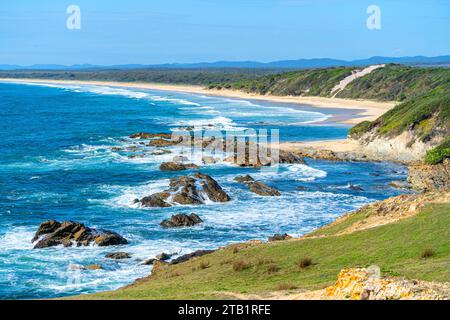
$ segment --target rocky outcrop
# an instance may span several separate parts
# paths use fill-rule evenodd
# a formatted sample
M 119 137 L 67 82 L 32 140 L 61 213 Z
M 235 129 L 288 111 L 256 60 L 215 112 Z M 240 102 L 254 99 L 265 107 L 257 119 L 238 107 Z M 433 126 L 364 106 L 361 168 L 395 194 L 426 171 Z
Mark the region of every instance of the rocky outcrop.
M 143 207 L 169 207 L 172 203 L 185 205 L 188 204 L 203 204 L 208 199 L 214 202 L 226 202 L 231 199 L 228 195 L 213 178 L 205 174 L 198 172 L 191 176 L 182 176 L 170 179 L 169 189 L 159 193 L 141 199 L 140 202 Z
M 440 191 L 438 192 L 432 192 L 416 194 L 404 194 L 366 205 L 357 210 L 340 217 L 333 222 L 325 226 L 318 229 L 323 231 L 328 230 L 332 230 L 334 226 L 346 224 L 346 221 L 350 221 L 356 216 L 363 216 L 363 219 L 353 219 L 356 221 L 349 224 L 344 228 L 335 233 L 334 235 L 340 235 L 352 233 L 358 231 L 381 226 L 414 216 L 423 209 L 426 204 L 431 203 L 450 203 L 450 191 Z M 313 232 L 312 236 L 308 234 L 302 237 L 314 236 Z
M 202 159 L 202 163 L 205 164 L 215 164 L 217 161 L 217 159 L 211 156 L 203 156 Z
M 257 181 L 255 181 L 250 175 L 247 175 L 243 176 L 238 176 L 234 178 L 235 181 L 246 184 L 251 192 L 255 193 L 262 196 L 279 196 L 282 194 L 276 189 L 268 186 L 261 182 Z
M 197 169 L 200 167 L 194 164 L 185 164 L 177 162 L 163 162 L 160 166 L 160 170 L 163 171 L 180 171 L 190 169 Z
M 177 139 L 170 139 L 156 138 L 158 139 L 153 139 L 148 142 L 146 146 L 163 147 L 173 146 L 179 144 L 182 140 L 181 138 Z
M 174 259 L 169 263 L 171 264 L 176 264 L 188 261 L 189 260 L 198 257 L 211 253 L 215 252 L 217 250 L 198 250 L 191 253 L 187 254 L 186 254 Z
M 172 256 L 172 254 L 168 254 L 163 252 L 159 254 L 155 257 L 156 260 L 163 261 L 170 259 Z
M 105 255 L 106 258 L 119 260 L 123 259 L 127 259 L 131 258 L 131 255 L 125 252 L 112 252 L 114 253 L 109 253 Z
M 140 133 L 135 133 L 131 135 L 130 134 L 130 138 L 135 139 L 147 139 L 158 138 L 171 139 L 172 135 L 171 133 L 154 133 L 138 132 Z
M 338 278 L 335 284 L 325 289 L 325 296 L 332 299 L 367 300 L 427 300 L 448 299 L 449 286 L 446 284 L 435 284 L 418 281 L 392 278 L 383 278 L 380 274 L 380 270 L 376 267 L 370 267 L 368 268 L 354 268 L 344 269 L 339 273 Z
M 292 236 L 289 235 L 285 233 L 283 234 L 275 234 L 275 235 L 268 238 L 269 243 L 270 242 L 274 241 L 278 241 L 292 239 Z
M 414 189 L 421 191 L 444 190 L 450 190 L 450 159 L 445 159 L 443 163 L 434 165 L 420 164 L 409 165 L 408 181 Z
M 170 207 L 171 205 L 164 200 L 164 198 L 168 198 L 164 196 L 166 195 L 160 196 L 159 194 L 155 194 L 143 198 L 140 200 L 137 199 L 137 202 L 140 202 L 142 207 Z
M 268 186 L 261 182 L 257 181 L 253 182 L 251 182 L 247 183 L 247 187 L 248 185 L 250 191 L 259 195 L 264 196 L 279 196 L 282 194 L 276 189 Z
M 427 151 L 438 145 L 446 137 L 437 133 L 431 138 L 425 141 L 422 141 L 414 130 L 408 130 L 396 136 L 382 136 L 377 133 L 376 129 L 373 129 L 357 139 L 359 143 L 362 153 L 365 154 L 368 159 L 378 161 L 389 161 L 407 163 L 423 160 Z M 442 130 L 436 130 L 436 132 L 440 132 Z
M 165 228 L 184 227 L 189 227 L 202 223 L 203 221 L 199 216 L 193 213 L 189 215 L 183 214 L 172 215 L 170 219 L 162 221 L 160 225 Z
M 34 248 L 43 248 L 61 245 L 69 247 L 75 244 L 78 246 L 86 246 L 94 243 L 99 246 L 122 245 L 128 243 L 126 239 L 114 232 L 105 230 L 99 230 L 86 227 L 84 224 L 70 221 L 59 222 L 54 220 L 50 220 L 42 223 L 33 237 L 32 242 L 37 242 L 34 246 Z
M 87 265 L 82 268 L 84 269 L 96 271 L 94 270 L 101 270 L 102 268 L 102 266 L 98 264 L 90 264 L 92 265 Z
M 245 183 L 254 182 L 255 180 L 251 176 L 247 174 L 248 175 L 240 176 L 236 176 L 234 179 L 234 181 L 236 181 L 240 183 Z
M 231 200 L 229 196 L 228 195 L 213 178 L 205 174 L 199 172 L 194 174 L 194 176 L 197 180 L 210 200 L 214 202 L 226 202 L 230 200 Z
M 171 258 L 172 256 L 172 254 L 168 254 L 163 252 L 154 257 L 155 258 L 149 258 L 140 263 L 142 265 L 152 265 L 156 266 L 159 263 L 166 263 L 163 261 L 165 261 Z

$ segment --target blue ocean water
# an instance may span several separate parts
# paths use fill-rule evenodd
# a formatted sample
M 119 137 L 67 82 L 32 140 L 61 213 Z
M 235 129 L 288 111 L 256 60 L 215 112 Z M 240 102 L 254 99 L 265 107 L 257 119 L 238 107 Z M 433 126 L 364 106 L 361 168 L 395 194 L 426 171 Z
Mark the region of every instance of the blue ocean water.
M 133 200 L 167 188 L 169 178 L 181 173 L 160 172 L 159 163 L 171 160 L 179 150 L 171 147 L 173 154 L 154 155 L 151 148 L 115 152 L 111 147 L 127 147 L 136 142 L 127 137 L 134 132 L 169 132 L 180 127 L 204 124 L 218 129 L 279 128 L 281 140 L 310 140 L 344 138 L 349 128 L 321 122 L 330 116 L 304 107 L 171 92 L 118 88 L 104 86 L 0 83 L 0 147 L 0 298 L 47 298 L 115 289 L 151 272 L 151 267 L 139 265 L 139 261 L 163 252 L 182 254 L 199 249 L 209 249 L 231 243 L 254 239 L 264 239 L 275 233 L 302 234 L 327 223 L 346 212 L 370 202 L 397 194 L 398 190 L 388 187 L 389 181 L 403 179 L 406 173 L 402 166 L 388 163 L 340 163 L 310 160 L 306 164 L 284 165 L 276 172 L 237 167 L 224 163 L 203 166 L 201 171 L 214 177 L 233 199 L 229 202 L 155 209 L 142 209 L 133 204 Z M 85 247 L 32 249 L 31 238 L 41 222 L 50 219 L 79 221 L 89 226 L 113 230 L 126 237 L 131 244 L 121 247 Z M 283 196 L 275 198 L 257 196 L 233 181 L 234 176 L 246 173 L 279 189 Z M 162 229 L 158 223 L 174 214 L 196 212 L 206 222 L 193 228 Z M 118 250 L 129 252 L 133 259 L 115 261 L 104 258 L 105 253 Z M 79 265 L 102 264 L 102 270 L 80 270 Z

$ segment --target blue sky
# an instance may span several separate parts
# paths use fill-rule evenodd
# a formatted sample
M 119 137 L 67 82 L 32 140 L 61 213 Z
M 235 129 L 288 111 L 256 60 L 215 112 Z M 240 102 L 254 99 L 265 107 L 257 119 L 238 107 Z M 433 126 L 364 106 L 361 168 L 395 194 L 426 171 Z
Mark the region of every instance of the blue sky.
M 247 60 L 268 61 L 288 59 L 327 57 L 345 59 L 365 58 L 376 55 L 393 56 L 420 55 L 432 56 L 450 54 L 450 0 L 220 0 L 64 0 L 15 0 L 0 2 L 0 64 L 72 64 L 87 63 L 103 65 L 137 63 L 195 62 L 225 60 Z M 81 8 L 81 30 L 68 30 L 66 26 L 66 8 L 73 3 Z M 373 3 L 381 8 L 381 30 L 369 30 L 366 26 L 367 15 L 366 10 Z

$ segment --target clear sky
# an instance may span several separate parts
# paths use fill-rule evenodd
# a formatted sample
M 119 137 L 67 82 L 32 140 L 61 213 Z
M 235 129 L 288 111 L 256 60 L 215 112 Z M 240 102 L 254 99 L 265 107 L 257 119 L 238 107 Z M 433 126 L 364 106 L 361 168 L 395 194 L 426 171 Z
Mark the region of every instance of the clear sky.
M 193 62 L 227 60 L 247 60 L 268 61 L 290 59 L 326 57 L 344 59 L 358 59 L 377 55 L 392 56 L 421 55 L 433 56 L 450 54 L 450 0 L 219 0 L 19 0 L 0 0 L 0 64 L 78 64 L 85 63 L 105 65 L 134 63 L 147 64 L 173 62 Z M 74 4 L 81 8 L 81 30 L 70 30 L 66 27 L 67 7 Z M 378 5 L 381 10 L 381 30 L 369 30 L 366 25 L 368 5 Z

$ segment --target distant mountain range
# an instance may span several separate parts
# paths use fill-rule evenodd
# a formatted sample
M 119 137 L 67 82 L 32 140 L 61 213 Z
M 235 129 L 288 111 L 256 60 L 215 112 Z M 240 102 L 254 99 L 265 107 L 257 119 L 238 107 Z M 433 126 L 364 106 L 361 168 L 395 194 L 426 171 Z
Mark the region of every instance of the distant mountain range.
M 393 63 L 411 65 L 432 65 L 441 66 L 443 65 L 450 66 L 450 55 L 445 56 L 429 57 L 422 56 L 406 57 L 389 57 L 375 56 L 367 59 L 353 60 L 349 61 L 343 60 L 324 58 L 274 61 L 265 63 L 253 61 L 224 61 L 210 62 L 188 63 L 173 63 L 148 65 L 140 64 L 130 64 L 105 66 L 86 64 L 79 64 L 70 66 L 53 64 L 38 64 L 27 66 L 0 64 L 0 70 L 94 70 L 99 69 L 103 70 L 118 69 L 122 70 L 133 69 L 180 69 L 221 68 L 252 68 L 281 69 L 295 69 L 316 68 L 346 66 L 360 66 L 385 63 Z

